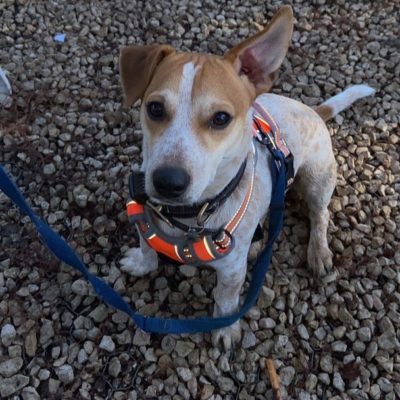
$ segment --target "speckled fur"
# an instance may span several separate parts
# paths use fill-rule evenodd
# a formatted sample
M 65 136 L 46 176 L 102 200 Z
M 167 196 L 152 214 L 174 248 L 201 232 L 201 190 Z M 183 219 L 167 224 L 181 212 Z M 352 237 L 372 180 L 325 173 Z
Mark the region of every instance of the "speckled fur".
M 279 67 L 288 47 L 293 25 L 291 8 L 286 6 L 277 13 L 269 27 L 264 31 L 235 47 L 224 57 L 187 53 L 179 54 L 164 46 L 146 48 L 150 60 L 165 54 L 156 71 L 153 62 L 151 71 L 142 70 L 149 85 L 142 95 L 141 119 L 144 137 L 143 160 L 142 170 L 147 173 L 146 190 L 157 201 L 157 194 L 150 181 L 151 170 L 169 163 L 175 163 L 184 168 L 191 177 L 191 183 L 178 202 L 184 203 L 197 202 L 216 195 L 236 173 L 238 167 L 251 152 L 252 132 L 252 102 L 256 99 L 275 119 L 294 156 L 295 187 L 306 201 L 309 209 L 310 225 L 310 236 L 308 248 L 308 265 L 315 275 L 324 275 L 332 269 L 332 255 L 327 243 L 327 229 L 329 221 L 328 205 L 336 182 L 336 166 L 329 133 L 321 116 L 311 108 L 299 102 L 278 95 L 262 93 L 262 89 L 267 90 L 276 72 L 273 68 Z M 235 232 L 236 246 L 226 257 L 210 263 L 217 273 L 217 285 L 214 290 L 214 316 L 230 315 L 238 308 L 239 295 L 247 270 L 247 260 L 253 234 L 259 222 L 263 220 L 268 212 L 271 196 L 270 156 L 265 147 L 255 143 L 258 150 L 254 189 L 247 212 Z M 240 206 L 247 190 L 252 171 L 251 162 L 248 162 L 243 178 L 234 192 L 222 207 L 216 211 L 205 225 L 209 228 L 216 228 L 226 223 Z M 122 270 L 135 275 L 142 275 L 157 268 L 157 254 L 141 240 L 141 249 L 130 249 L 121 261 Z M 267 62 L 262 58 L 259 62 L 263 73 L 255 75 L 257 82 L 251 81 L 252 76 L 243 75 L 240 62 L 246 62 L 246 51 L 254 49 L 256 55 L 264 40 L 266 44 L 270 58 Z M 128 56 L 141 58 L 144 50 L 135 48 L 122 52 L 122 80 L 126 98 L 133 102 L 138 96 L 139 88 L 132 86 L 128 66 L 132 64 L 132 60 L 123 60 Z M 235 117 L 227 129 L 215 132 L 205 122 L 215 112 L 227 107 Z M 227 349 L 240 338 L 240 321 L 229 327 L 213 332 L 213 343 L 217 344 L 221 340 Z M 150 100 L 164 101 L 168 111 L 167 119 L 155 125 L 146 115 L 145 103 Z M 353 99 L 362 97 L 368 90 L 350 89 L 351 96 L 339 94 L 340 105 L 334 98 L 329 100 L 329 107 L 336 112 L 350 105 Z M 170 228 L 160 221 L 161 228 L 172 235 L 181 235 L 180 231 Z

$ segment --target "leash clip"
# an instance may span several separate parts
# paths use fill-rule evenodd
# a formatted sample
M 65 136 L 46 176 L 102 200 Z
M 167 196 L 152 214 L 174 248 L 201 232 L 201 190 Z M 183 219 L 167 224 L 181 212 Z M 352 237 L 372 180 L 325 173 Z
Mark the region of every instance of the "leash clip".
M 209 205 L 209 202 L 206 202 L 202 207 L 199 212 L 197 216 L 197 221 L 198 226 L 203 227 L 204 225 L 208 220 L 210 218 L 211 214 L 209 214 L 205 216 L 205 214 Z
M 169 219 L 162 214 L 161 209 L 162 211 L 162 207 L 161 205 L 157 206 L 153 205 L 148 199 L 145 204 L 151 209 L 165 222 L 172 228 L 174 228 L 174 226 Z

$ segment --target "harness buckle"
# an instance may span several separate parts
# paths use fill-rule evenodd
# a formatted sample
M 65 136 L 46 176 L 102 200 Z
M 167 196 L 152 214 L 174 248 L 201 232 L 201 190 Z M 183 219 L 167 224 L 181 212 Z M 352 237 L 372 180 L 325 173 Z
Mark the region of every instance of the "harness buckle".
M 207 222 L 211 215 L 212 214 L 209 214 L 205 216 L 206 211 L 209 206 L 209 202 L 206 202 L 202 207 L 199 212 L 197 216 L 197 221 L 196 221 L 198 226 L 203 227 L 206 222 Z
M 162 214 L 161 209 L 162 211 L 162 207 L 161 205 L 157 206 L 153 205 L 148 199 L 145 204 L 150 208 L 165 222 L 171 227 L 174 228 L 174 226 L 169 219 Z

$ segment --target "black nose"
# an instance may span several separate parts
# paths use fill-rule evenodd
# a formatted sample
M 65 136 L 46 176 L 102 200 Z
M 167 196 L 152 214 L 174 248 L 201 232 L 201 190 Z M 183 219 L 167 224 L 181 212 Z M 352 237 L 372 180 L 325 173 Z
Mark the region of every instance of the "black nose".
M 179 167 L 174 167 L 164 166 L 156 169 L 153 174 L 153 183 L 156 190 L 160 195 L 166 198 L 174 198 L 178 197 L 184 193 L 188 186 L 190 182 L 190 177 L 185 170 Z

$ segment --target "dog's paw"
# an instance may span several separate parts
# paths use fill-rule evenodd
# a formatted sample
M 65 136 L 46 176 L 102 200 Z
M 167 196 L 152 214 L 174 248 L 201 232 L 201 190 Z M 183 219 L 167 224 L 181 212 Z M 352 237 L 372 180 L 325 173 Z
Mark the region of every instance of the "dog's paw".
M 308 249 L 307 256 L 308 264 L 313 273 L 317 277 L 324 277 L 332 272 L 333 264 L 333 253 L 326 247 L 320 246 L 310 243 Z
M 221 340 L 225 350 L 228 351 L 232 349 L 241 339 L 241 332 L 240 321 L 237 321 L 231 325 L 227 327 L 216 330 L 212 332 L 212 343 L 214 347 L 217 347 Z
M 121 270 L 130 274 L 134 276 L 142 276 L 153 271 L 157 269 L 158 265 L 157 255 L 149 253 L 145 256 L 140 248 L 131 248 L 125 253 L 124 257 L 120 260 Z

